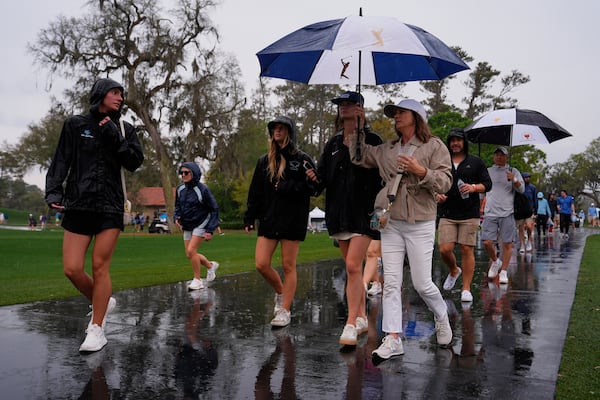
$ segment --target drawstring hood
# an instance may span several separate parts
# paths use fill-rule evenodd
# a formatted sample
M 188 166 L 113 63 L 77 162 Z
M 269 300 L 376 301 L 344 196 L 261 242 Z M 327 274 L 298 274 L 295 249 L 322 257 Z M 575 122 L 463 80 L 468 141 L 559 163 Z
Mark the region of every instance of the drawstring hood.
M 122 85 L 116 81 L 109 78 L 101 78 L 96 81 L 93 86 L 90 92 L 90 111 L 93 115 L 98 116 L 103 114 L 99 112 L 99 107 L 107 93 L 114 88 L 119 88 L 123 94 L 124 98 L 124 89 Z M 121 111 L 124 103 L 122 103 L 118 111 L 109 113 L 108 114 L 112 120 L 117 121 L 119 120 Z
M 192 173 L 192 178 L 189 182 L 185 184 L 188 186 L 197 186 L 200 181 L 202 174 L 200 169 L 197 164 L 196 164 L 192 162 L 185 162 L 179 167 L 178 171 L 179 175 L 181 172 L 181 168 L 185 167 L 189 169 Z

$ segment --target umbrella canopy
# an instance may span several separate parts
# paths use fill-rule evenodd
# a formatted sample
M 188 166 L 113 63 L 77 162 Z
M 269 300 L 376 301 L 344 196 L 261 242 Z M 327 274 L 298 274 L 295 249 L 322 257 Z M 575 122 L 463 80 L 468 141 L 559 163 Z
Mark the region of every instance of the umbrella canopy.
M 463 130 L 468 140 L 475 143 L 483 143 L 513 146 L 521 145 L 546 144 L 571 136 L 571 134 L 559 125 L 541 113 L 536 111 L 530 110 L 511 108 L 513 109 L 500 109 L 492 111 L 477 119 Z
M 260 76 L 280 78 L 310 84 L 359 84 L 376 85 L 399 82 L 425 80 L 439 80 L 459 71 L 469 68 L 456 53 L 435 36 L 416 26 L 405 24 L 392 17 L 382 16 L 350 16 L 345 18 L 320 22 L 306 26 L 284 37 L 257 53 L 261 69 Z

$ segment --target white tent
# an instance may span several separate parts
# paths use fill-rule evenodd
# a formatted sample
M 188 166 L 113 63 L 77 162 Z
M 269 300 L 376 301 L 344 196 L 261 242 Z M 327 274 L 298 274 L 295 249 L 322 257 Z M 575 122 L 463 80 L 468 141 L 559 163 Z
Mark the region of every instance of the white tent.
M 318 207 L 315 207 L 309 214 L 309 224 L 308 228 L 314 232 L 316 231 L 318 232 L 326 229 L 325 222 L 325 212 Z

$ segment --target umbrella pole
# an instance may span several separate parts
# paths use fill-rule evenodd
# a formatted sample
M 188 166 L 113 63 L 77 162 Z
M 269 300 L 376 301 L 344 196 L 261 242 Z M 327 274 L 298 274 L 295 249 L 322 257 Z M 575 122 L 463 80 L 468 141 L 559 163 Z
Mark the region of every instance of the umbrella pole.
M 357 116 L 357 121 L 356 150 L 355 159 L 359 162 L 362 158 L 360 143 L 360 116 Z M 361 95 L 361 76 L 362 52 L 363 51 L 359 50 L 358 57 L 358 89 L 357 91 L 359 95 L 359 100 Z M 362 8 L 360 14 L 362 15 Z M 364 103 L 363 106 L 364 109 Z
M 509 151 L 508 160 L 508 164 L 511 171 L 512 171 L 512 166 L 511 168 L 510 163 L 512 155 L 512 139 L 514 126 L 512 124 L 511 126 L 509 136 L 509 144 L 508 153 Z

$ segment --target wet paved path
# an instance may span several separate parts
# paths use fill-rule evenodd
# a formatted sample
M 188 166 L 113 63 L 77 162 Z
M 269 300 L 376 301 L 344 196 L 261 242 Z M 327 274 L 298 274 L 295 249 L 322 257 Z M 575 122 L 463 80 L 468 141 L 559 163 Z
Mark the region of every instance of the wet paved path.
M 260 399 L 283 398 L 323 399 L 548 399 L 554 398 L 555 385 L 583 248 L 588 230 L 577 230 L 568 241 L 553 237 L 543 238 L 532 254 L 514 254 L 509 270 L 510 282 L 507 289 L 487 280 L 487 258 L 480 247 L 476 250 L 477 266 L 473 288 L 474 302 L 469 308 L 460 304 L 460 278 L 453 292 L 442 292 L 449 306 L 455 338 L 450 349 L 436 347 L 432 316 L 410 285 L 409 274 L 405 275 L 405 354 L 374 366 L 369 355 L 382 337 L 379 299 L 369 302 L 370 329 L 353 352 L 341 352 L 337 341 L 345 321 L 343 297 L 344 269 L 338 260 L 299 267 L 297 296 L 293 306 L 291 326 L 274 332 L 269 325 L 273 304 L 273 294 L 257 273 L 221 276 L 206 290 L 190 294 L 182 283 L 116 292 L 117 310 L 108 317 L 107 333 L 108 345 L 100 352 L 83 357 L 77 350 L 84 336 L 88 306 L 82 297 L 0 308 L 0 399 L 175 399 L 190 398 L 223 399 Z M 435 251 L 434 279 L 440 288 L 447 273 Z

